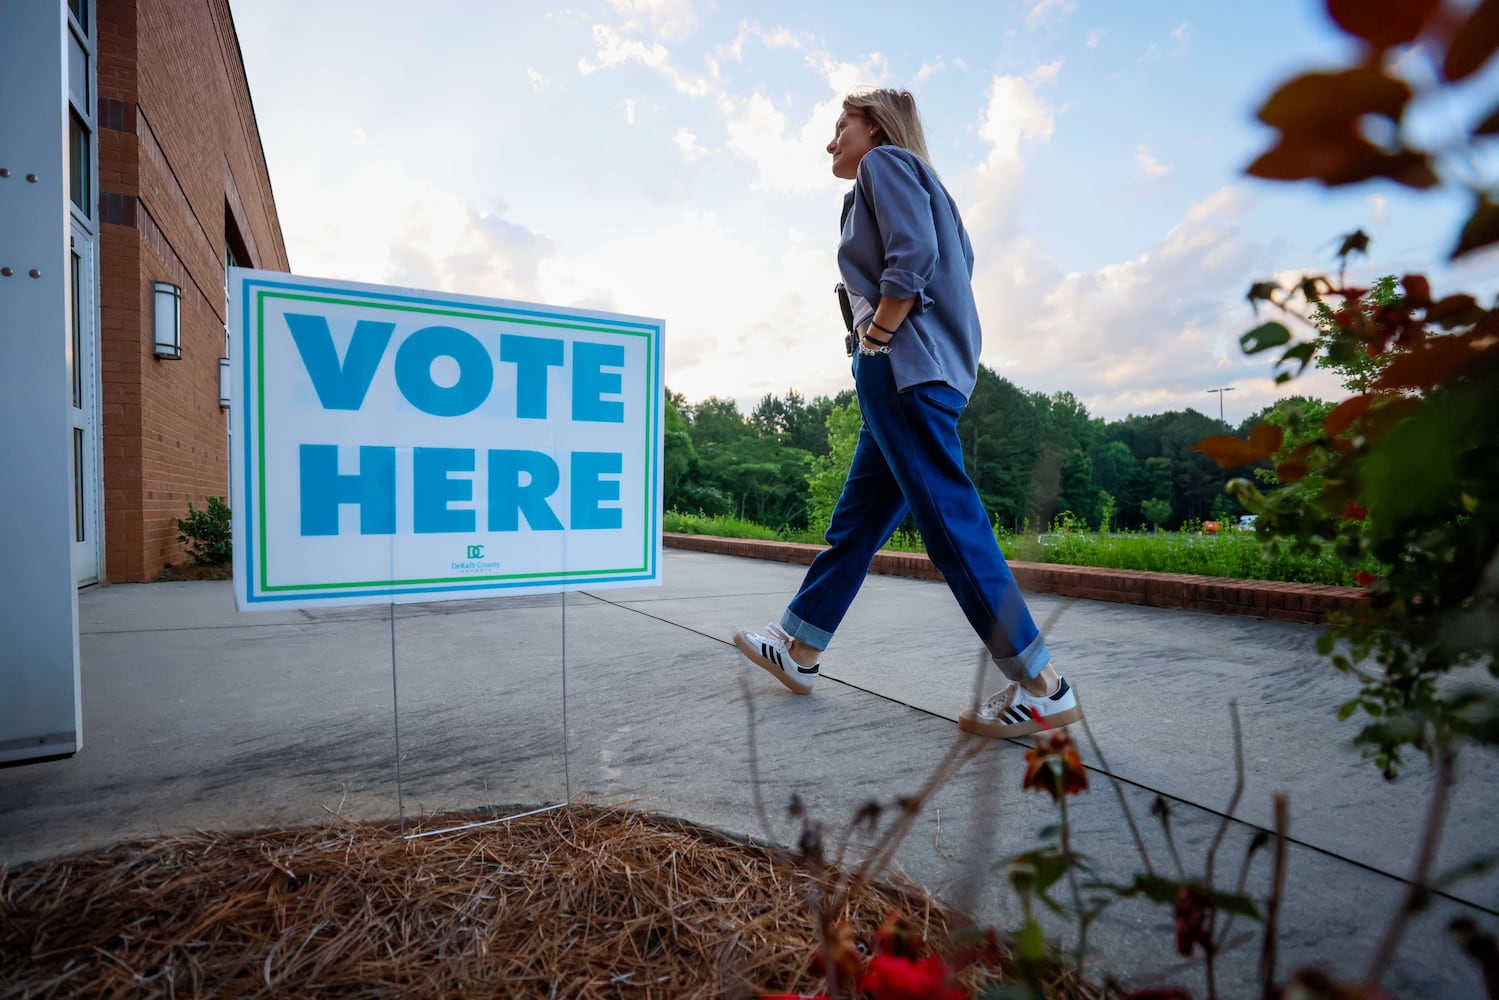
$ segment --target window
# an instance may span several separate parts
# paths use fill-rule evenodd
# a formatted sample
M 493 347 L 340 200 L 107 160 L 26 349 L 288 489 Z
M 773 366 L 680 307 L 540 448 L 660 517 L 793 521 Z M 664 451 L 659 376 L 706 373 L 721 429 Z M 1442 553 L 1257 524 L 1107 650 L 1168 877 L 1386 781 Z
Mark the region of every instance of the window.
M 73 204 L 86 216 L 92 217 L 92 167 L 91 132 L 76 112 L 70 114 L 69 163 L 70 196 Z

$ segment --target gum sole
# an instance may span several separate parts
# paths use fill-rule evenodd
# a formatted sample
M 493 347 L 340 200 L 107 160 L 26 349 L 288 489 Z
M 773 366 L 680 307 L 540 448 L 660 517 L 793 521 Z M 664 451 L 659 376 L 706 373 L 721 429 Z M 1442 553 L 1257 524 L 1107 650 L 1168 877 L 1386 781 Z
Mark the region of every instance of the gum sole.
M 734 644 L 749 660 L 769 673 L 795 694 L 802 695 L 808 695 L 812 693 L 812 686 L 800 684 L 789 676 L 783 669 L 775 665 L 761 656 L 758 649 L 753 647 L 746 641 L 742 632 L 737 632 L 734 637 Z
M 1001 739 L 1010 739 L 1034 734 L 1043 731 L 1044 727 L 1037 721 L 1013 724 L 987 723 L 965 714 L 960 716 L 958 724 L 961 731 L 990 738 Z M 1058 729 L 1079 721 L 1083 716 L 1081 708 L 1075 707 L 1046 717 L 1047 724 L 1053 729 Z

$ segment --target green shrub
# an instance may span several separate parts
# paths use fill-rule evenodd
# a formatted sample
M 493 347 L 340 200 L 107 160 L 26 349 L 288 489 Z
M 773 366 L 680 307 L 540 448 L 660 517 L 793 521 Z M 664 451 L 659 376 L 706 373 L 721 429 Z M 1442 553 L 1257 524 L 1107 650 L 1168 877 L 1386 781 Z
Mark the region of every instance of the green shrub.
M 211 566 L 226 565 L 232 561 L 232 534 L 230 509 L 221 497 L 208 497 L 206 510 L 196 510 L 190 500 L 188 506 L 189 512 L 186 518 L 174 519 L 179 531 L 177 540 L 187 546 L 188 553 L 195 564 Z

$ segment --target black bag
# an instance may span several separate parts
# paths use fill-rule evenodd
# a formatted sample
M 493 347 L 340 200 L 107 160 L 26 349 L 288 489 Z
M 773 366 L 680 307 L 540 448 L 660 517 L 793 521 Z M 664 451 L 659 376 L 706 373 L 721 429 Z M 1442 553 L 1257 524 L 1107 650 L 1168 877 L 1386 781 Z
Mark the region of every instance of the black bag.
M 853 326 L 853 312 L 850 297 L 843 283 L 839 282 L 835 286 L 834 290 L 837 296 L 842 317 L 846 327 L 845 344 L 847 356 L 853 357 L 856 345 L 856 337 Z

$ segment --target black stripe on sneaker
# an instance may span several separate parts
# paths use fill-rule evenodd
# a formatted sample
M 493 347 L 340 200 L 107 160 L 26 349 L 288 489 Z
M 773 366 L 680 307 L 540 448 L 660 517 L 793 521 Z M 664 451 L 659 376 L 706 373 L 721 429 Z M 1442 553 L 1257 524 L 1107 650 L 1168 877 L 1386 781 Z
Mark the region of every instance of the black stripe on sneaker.
M 1016 707 L 1011 707 L 1006 714 L 1007 721 L 1013 724 L 1019 724 L 1030 720 L 1029 712 Z
M 797 664 L 797 672 L 804 675 L 815 675 L 819 673 L 820 668 L 820 664 L 815 664 L 809 667 Z

